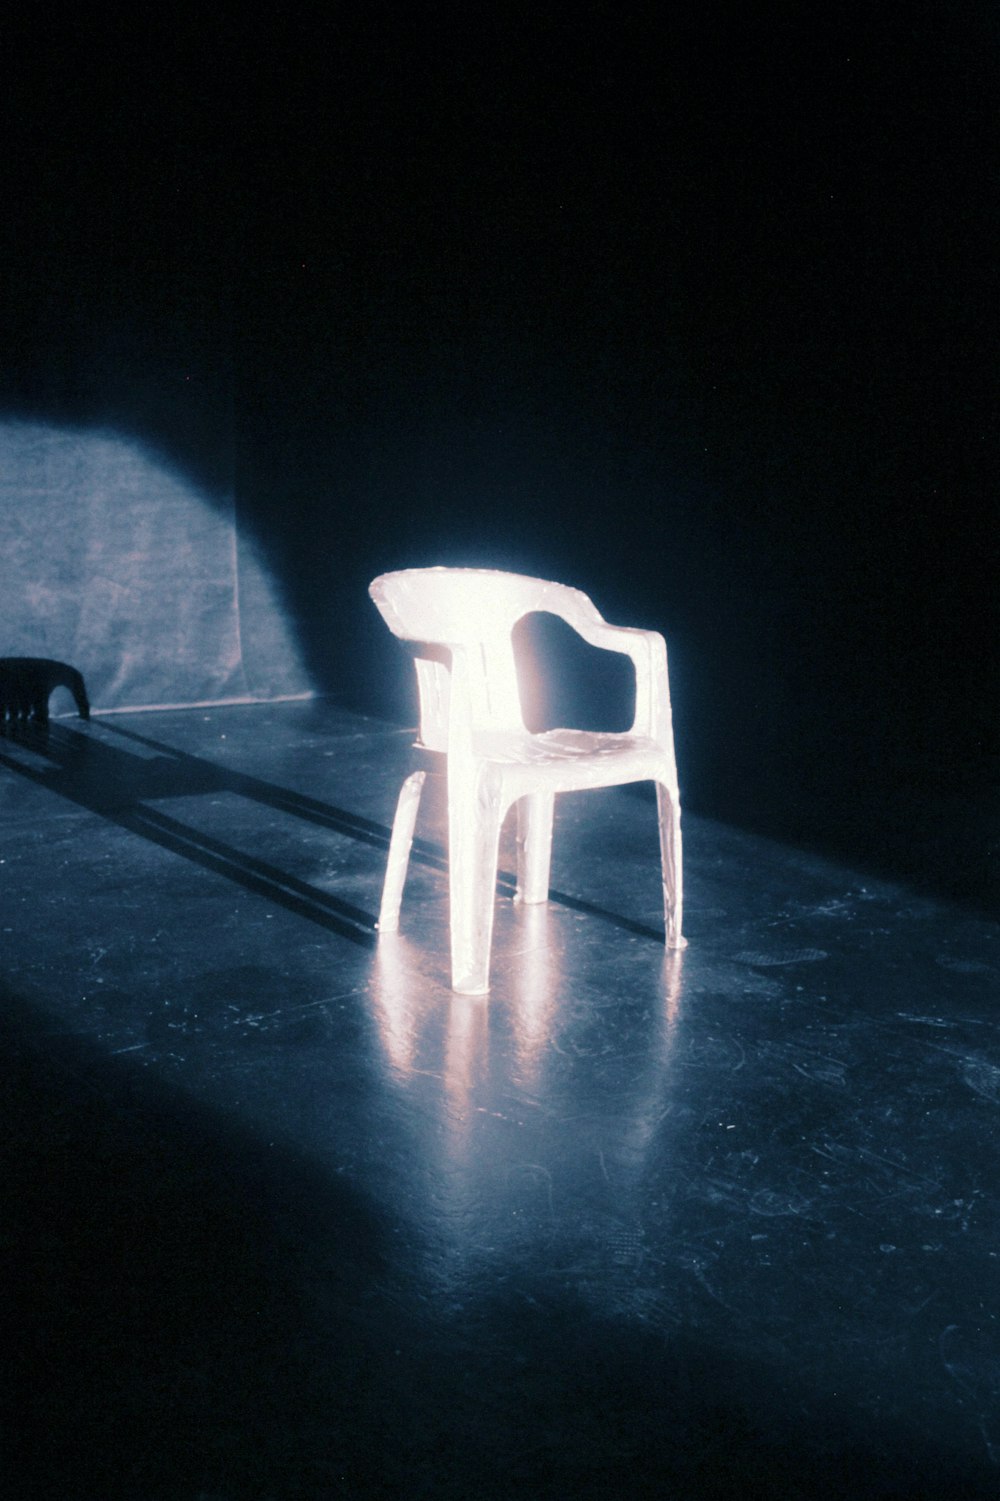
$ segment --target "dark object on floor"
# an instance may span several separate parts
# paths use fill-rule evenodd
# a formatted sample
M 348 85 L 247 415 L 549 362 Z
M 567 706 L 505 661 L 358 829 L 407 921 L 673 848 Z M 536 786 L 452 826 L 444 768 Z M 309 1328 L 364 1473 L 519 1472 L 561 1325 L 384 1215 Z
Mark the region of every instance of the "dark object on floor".
M 0 659 L 0 725 L 8 718 L 13 721 L 34 721 L 44 726 L 49 721 L 49 697 L 59 687 L 65 688 L 72 694 L 80 717 L 86 720 L 90 718 L 90 708 L 82 673 L 68 664 L 46 658 L 10 657 Z

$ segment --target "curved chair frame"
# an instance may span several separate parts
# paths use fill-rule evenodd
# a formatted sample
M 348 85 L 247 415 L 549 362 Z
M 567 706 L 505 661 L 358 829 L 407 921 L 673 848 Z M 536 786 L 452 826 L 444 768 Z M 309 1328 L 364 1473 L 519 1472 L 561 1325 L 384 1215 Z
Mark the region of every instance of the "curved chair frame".
M 500 830 L 508 810 L 518 805 L 517 901 L 536 903 L 547 901 L 555 793 L 653 780 L 657 791 L 666 944 L 682 948 L 682 859 L 679 798 L 664 638 L 656 632 L 608 625 L 586 594 L 567 586 L 515 574 L 479 569 L 419 568 L 383 574 L 371 583 L 369 593 L 392 632 L 414 647 L 420 703 L 419 746 L 446 756 L 452 989 L 474 996 L 488 991 Z M 526 730 L 520 704 L 512 630 L 520 618 L 539 611 L 556 614 L 592 646 L 628 655 L 636 671 L 635 722 L 626 733 L 600 733 L 561 729 L 534 734 Z M 380 932 L 395 931 L 425 772 L 415 772 L 405 781 L 397 804 L 379 919 Z

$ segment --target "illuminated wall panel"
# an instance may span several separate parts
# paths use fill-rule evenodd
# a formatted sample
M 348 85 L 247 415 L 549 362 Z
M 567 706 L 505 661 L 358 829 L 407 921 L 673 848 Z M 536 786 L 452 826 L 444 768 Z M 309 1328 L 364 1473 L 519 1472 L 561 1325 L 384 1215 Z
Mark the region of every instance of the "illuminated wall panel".
M 46 656 L 68 661 L 83 671 L 95 709 L 132 708 L 222 700 L 266 699 L 309 692 L 296 644 L 251 538 L 240 535 L 233 498 L 215 501 L 200 495 L 192 483 L 136 441 L 115 434 L 9 421 L 0 425 L 0 655 Z

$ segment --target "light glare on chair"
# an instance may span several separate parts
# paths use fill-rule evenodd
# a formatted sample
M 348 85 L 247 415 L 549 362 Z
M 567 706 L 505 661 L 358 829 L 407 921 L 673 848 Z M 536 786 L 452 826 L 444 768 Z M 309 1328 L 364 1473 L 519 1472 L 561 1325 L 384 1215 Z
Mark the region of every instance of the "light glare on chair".
M 609 625 L 586 595 L 568 586 L 494 570 L 424 568 L 385 573 L 371 583 L 369 593 L 393 633 L 413 645 L 420 703 L 419 745 L 446 757 L 452 989 L 469 995 L 487 992 L 500 830 L 509 808 L 517 804 L 517 900 L 536 904 L 547 900 L 555 793 L 653 780 L 657 793 L 666 942 L 669 948 L 683 947 L 680 809 L 673 741 L 665 643 L 659 633 Z M 610 733 L 556 729 L 532 735 L 522 716 L 512 632 L 519 619 L 541 610 L 559 616 L 592 646 L 627 655 L 636 672 L 636 715 L 628 733 Z M 425 774 L 416 771 L 403 784 L 394 821 L 379 921 L 381 932 L 395 931 Z

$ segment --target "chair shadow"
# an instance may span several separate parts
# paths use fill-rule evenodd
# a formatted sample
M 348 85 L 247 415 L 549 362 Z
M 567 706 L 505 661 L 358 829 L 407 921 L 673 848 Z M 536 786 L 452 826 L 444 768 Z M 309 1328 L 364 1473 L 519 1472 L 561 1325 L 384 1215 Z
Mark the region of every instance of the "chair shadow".
M 113 823 L 363 947 L 373 948 L 377 940 L 376 915 L 156 809 L 150 803 L 169 798 L 228 793 L 298 817 L 388 854 L 391 828 L 348 810 L 217 763 L 103 719 L 82 732 L 60 723 L 45 726 L 29 723 L 0 739 L 0 764 Z M 550 901 L 660 944 L 664 932 L 561 890 L 550 889 Z M 447 873 L 449 860 L 443 844 L 417 837 L 410 857 L 417 863 Z M 516 889 L 516 874 L 500 869 L 497 880 L 498 893 L 511 897 Z M 104 740 L 109 735 L 159 753 L 152 757 L 131 753 Z M 17 754 L 19 748 L 30 753 L 30 759 Z
M 387 853 L 391 832 L 390 828 L 356 814 L 244 773 L 227 770 L 208 760 L 175 749 L 164 743 L 117 725 L 101 724 L 103 728 L 148 747 L 162 752 L 187 766 L 200 768 L 200 774 L 209 780 L 206 790 L 226 790 L 263 803 L 272 808 L 304 818 L 371 845 Z M 550 888 L 549 900 L 571 910 L 600 919 L 630 933 L 662 944 L 664 937 L 663 931 L 555 888 Z M 428 867 L 448 872 L 447 848 L 434 841 L 418 837 L 413 840 L 411 859 Z M 501 894 L 512 897 L 517 885 L 515 873 L 499 869 L 497 875 L 497 890 Z
M 204 760 L 162 747 L 166 754 L 151 760 L 108 745 L 91 730 L 86 734 L 60 726 L 46 728 L 30 725 L 0 743 L 0 765 L 122 828 L 194 863 L 363 947 L 373 948 L 376 940 L 374 915 L 275 866 L 148 805 L 153 800 L 225 791 L 251 795 L 279 809 L 288 806 L 282 789 L 274 788 L 264 797 L 268 784 L 231 773 Z M 323 823 L 340 831 L 388 848 L 388 830 L 379 841 L 376 824 L 365 827 L 351 816 L 328 808 Z M 117 728 L 113 732 L 139 741 L 143 739 Z M 18 748 L 30 752 L 30 759 L 17 754 Z

